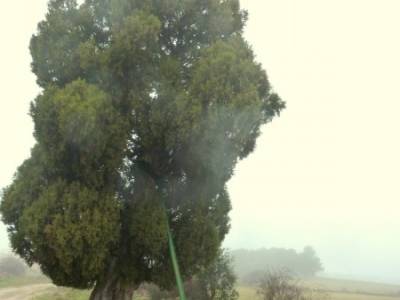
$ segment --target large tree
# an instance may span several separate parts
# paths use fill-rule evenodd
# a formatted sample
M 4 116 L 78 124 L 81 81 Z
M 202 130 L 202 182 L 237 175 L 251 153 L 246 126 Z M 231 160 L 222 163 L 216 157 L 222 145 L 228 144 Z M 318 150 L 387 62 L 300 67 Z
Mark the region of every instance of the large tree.
M 29 263 L 38 263 L 55 284 L 79 288 L 94 288 L 92 299 L 129 299 L 140 282 L 149 281 L 166 288 L 174 284 L 167 240 L 167 221 L 171 227 L 183 276 L 190 277 L 214 259 L 229 228 L 230 201 L 226 186 L 239 159 L 243 159 L 253 150 L 262 125 L 279 113 L 285 104 L 272 91 L 265 72 L 255 60 L 251 49 L 242 36 L 247 14 L 239 7 L 239 0 L 87 0 L 80 6 L 73 0 L 50 0 L 45 20 L 39 23 L 37 32 L 31 39 L 32 68 L 43 91 L 32 103 L 31 112 L 35 127 L 34 135 L 37 141 L 29 158 L 19 168 L 11 185 L 4 190 L 1 212 L 8 229 L 13 249 Z
M 216 300 L 237 300 L 239 295 L 235 289 L 236 279 L 233 268 L 233 259 L 230 254 L 230 253 L 223 249 L 220 249 L 218 256 L 213 263 L 201 270 L 197 275 L 195 281 L 198 287 L 199 293 L 203 293 L 202 296 L 197 298 L 193 297 L 193 299 Z

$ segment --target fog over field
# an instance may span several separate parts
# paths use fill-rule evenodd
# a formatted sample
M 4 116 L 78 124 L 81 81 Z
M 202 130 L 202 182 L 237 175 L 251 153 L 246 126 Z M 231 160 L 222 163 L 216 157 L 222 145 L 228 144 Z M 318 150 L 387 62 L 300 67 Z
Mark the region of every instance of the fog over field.
M 399 78 L 400 62 L 399 20 L 400 2 L 396 0 L 335 0 L 242 0 L 242 6 L 248 10 L 250 17 L 246 31 L 247 38 L 267 72 L 274 88 L 287 103 L 287 109 L 272 123 L 265 127 L 253 154 L 239 164 L 229 185 L 232 201 L 232 227 L 224 245 L 231 249 L 243 248 L 280 247 L 300 250 L 307 245 L 313 245 L 324 265 L 326 273 L 332 275 L 387 282 L 400 283 L 400 191 L 397 186 L 400 175 L 400 142 L 398 137 L 400 102 Z M 1 80 L 0 125 L 1 149 L 0 187 L 8 185 L 17 166 L 27 157 L 34 142 L 32 121 L 28 115 L 29 102 L 40 92 L 30 71 L 29 39 L 46 12 L 46 0 L 30 1 L 7 1 L 0 11 L 0 27 L 3 43 L 0 49 Z M 6 229 L 1 224 L 0 241 L 0 252 L 9 251 Z

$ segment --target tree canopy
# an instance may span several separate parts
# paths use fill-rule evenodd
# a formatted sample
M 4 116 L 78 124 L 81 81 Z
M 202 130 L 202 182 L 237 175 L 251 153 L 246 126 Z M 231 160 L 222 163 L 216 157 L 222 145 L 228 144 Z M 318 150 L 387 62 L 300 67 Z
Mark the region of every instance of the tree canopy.
M 87 0 L 79 6 L 75 0 L 50 0 L 45 20 L 41 22 L 31 40 L 32 69 L 42 90 L 31 105 L 36 143 L 29 158 L 17 170 L 13 183 L 5 189 L 0 210 L 9 232 L 13 250 L 31 264 L 36 263 L 58 285 L 85 288 L 96 286 L 94 294 L 110 289 L 113 296 L 103 299 L 121 299 L 117 291 L 128 292 L 142 282 L 149 281 L 166 288 L 174 284 L 167 242 L 167 219 L 170 223 L 183 275 L 189 278 L 216 257 L 220 245 L 229 228 L 228 213 L 231 207 L 226 182 L 231 178 L 236 163 L 253 151 L 261 126 L 270 121 L 284 108 L 284 103 L 272 90 L 266 74 L 255 58 L 251 48 L 242 36 L 248 14 L 240 9 L 239 0 Z
M 206 267 L 197 274 L 196 279 L 199 292 L 204 293 L 201 296 L 193 299 L 216 300 L 237 300 L 239 296 L 238 292 L 235 289 L 236 281 L 236 277 L 233 270 L 231 254 L 222 248 L 220 251 L 217 257 L 213 263 Z
M 193 277 L 187 280 L 184 285 L 185 292 L 187 299 L 192 300 L 238 300 L 239 295 L 235 288 L 236 286 L 236 277 L 233 271 L 232 258 L 227 250 L 223 249 L 220 249 L 217 256 L 212 263 L 204 267 Z M 145 284 L 143 287 L 147 292 L 151 300 L 176 300 L 178 296 L 178 292 L 176 288 L 170 291 L 161 290 L 153 284 Z

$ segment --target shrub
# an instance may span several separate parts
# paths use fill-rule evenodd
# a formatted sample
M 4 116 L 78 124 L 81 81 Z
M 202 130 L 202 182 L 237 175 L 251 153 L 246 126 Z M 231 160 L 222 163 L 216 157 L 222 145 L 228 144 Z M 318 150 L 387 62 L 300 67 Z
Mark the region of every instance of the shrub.
M 259 282 L 257 293 L 261 298 L 263 300 L 325 300 L 330 299 L 328 295 L 318 290 L 315 290 L 303 287 L 299 284 L 299 280 L 292 276 L 289 271 L 283 270 L 276 271 L 267 271 Z

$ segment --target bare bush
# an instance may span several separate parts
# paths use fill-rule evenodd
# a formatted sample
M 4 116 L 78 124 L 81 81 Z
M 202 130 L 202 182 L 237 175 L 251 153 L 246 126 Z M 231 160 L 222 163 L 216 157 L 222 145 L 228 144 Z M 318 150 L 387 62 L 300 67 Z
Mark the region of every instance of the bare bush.
M 262 278 L 259 282 L 257 293 L 263 300 L 328 300 L 329 296 L 321 291 L 317 290 L 309 289 L 301 286 L 299 280 L 294 277 L 288 271 L 284 270 L 279 270 L 277 271 L 269 271 L 262 276 Z

